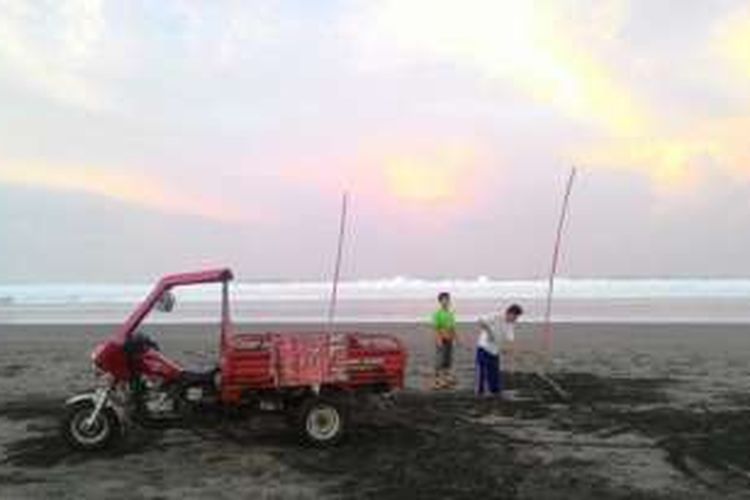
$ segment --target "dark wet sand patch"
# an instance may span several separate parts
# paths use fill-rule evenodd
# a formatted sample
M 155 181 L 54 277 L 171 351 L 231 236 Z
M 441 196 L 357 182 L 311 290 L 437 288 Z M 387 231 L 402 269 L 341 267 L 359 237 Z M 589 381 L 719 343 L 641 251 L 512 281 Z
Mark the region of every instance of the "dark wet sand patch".
M 58 418 L 62 413 L 64 401 L 60 399 L 41 396 L 30 395 L 21 400 L 7 401 L 0 404 L 0 418 L 4 418 L 13 421 L 21 421 L 45 418 Z
M 519 453 L 524 444 L 518 444 L 491 425 L 484 425 L 471 418 L 496 412 L 517 418 L 519 407 L 528 407 L 528 401 L 521 404 L 503 402 L 479 401 L 470 393 L 413 394 L 403 394 L 394 410 L 380 415 L 374 414 L 362 421 L 345 444 L 333 449 L 294 452 L 284 451 L 279 458 L 297 469 L 329 482 L 326 492 L 339 498 L 456 499 L 496 498 L 501 499 L 531 498 L 536 499 L 626 499 L 659 500 L 673 497 L 656 493 L 648 493 L 615 485 L 603 478 L 589 473 L 594 461 L 567 458 L 544 463 Z
M 655 443 L 666 451 L 676 468 L 689 473 L 688 459 L 695 460 L 704 465 L 721 471 L 736 472 L 740 470 L 750 472 L 750 410 L 707 411 L 701 408 L 690 409 L 666 407 L 644 409 L 610 408 L 584 414 L 572 412 L 555 417 L 555 425 L 559 428 L 581 433 L 612 436 L 634 432 L 654 439 Z
M 750 408 L 711 408 L 704 405 L 683 407 L 668 403 L 664 390 L 673 382 L 666 379 L 645 379 L 603 378 L 588 374 L 555 375 L 556 380 L 571 394 L 570 405 L 548 414 L 553 428 L 605 438 L 634 433 L 652 439 L 657 446 L 664 450 L 674 467 L 689 476 L 697 476 L 690 463 L 696 463 L 714 470 L 750 478 Z M 746 400 L 744 393 L 726 398 L 737 403 Z M 528 380 L 530 386 L 538 386 L 540 381 Z M 548 390 L 547 397 L 555 397 Z
M 0 486 L 5 485 L 9 486 L 12 485 L 25 485 L 30 484 L 41 483 L 45 481 L 40 478 L 32 477 L 28 475 L 21 473 L 15 472 L 17 473 L 0 473 Z
M 0 366 L 0 377 L 9 379 L 14 378 L 24 373 L 30 366 L 23 364 L 7 364 L 9 365 Z
M 346 441 L 336 448 L 322 450 L 301 446 L 294 432 L 279 418 L 258 418 L 239 426 L 231 422 L 170 433 L 167 440 L 158 432 L 137 433 L 113 451 L 93 454 L 72 451 L 59 437 L 56 425 L 63 404 L 60 400 L 37 397 L 0 404 L 0 417 L 17 422 L 28 421 L 35 431 L 31 435 L 6 444 L 6 463 L 15 467 L 33 469 L 81 465 L 91 461 L 111 461 L 115 467 L 123 457 L 136 455 L 146 462 L 196 448 L 201 452 L 186 459 L 219 467 L 236 459 L 236 454 L 261 451 L 317 482 L 331 497 L 386 498 L 498 498 L 659 499 L 671 497 L 621 488 L 587 472 L 592 462 L 575 459 L 556 460 L 543 466 L 518 452 L 532 443 L 521 443 L 505 436 L 502 429 L 477 422 L 477 417 L 496 415 L 514 421 L 536 422 L 579 435 L 592 435 L 603 441 L 621 434 L 636 433 L 653 439 L 654 445 L 664 450 L 673 466 L 687 476 L 695 476 L 692 464 L 694 460 L 720 471 L 735 473 L 750 468 L 746 450 L 750 448 L 750 411 L 707 411 L 703 408 L 679 408 L 669 405 L 664 392 L 672 382 L 661 379 L 606 378 L 583 373 L 555 374 L 555 378 L 570 394 L 570 400 L 562 400 L 537 377 L 526 374 L 512 374 L 513 387 L 523 396 L 517 401 L 478 400 L 471 392 L 400 393 L 393 408 L 359 413 Z M 262 477 L 264 470 L 247 469 L 247 475 Z
M 573 405 L 600 404 L 613 404 L 636 405 L 666 403 L 668 399 L 665 390 L 676 381 L 664 378 L 605 377 L 583 372 L 552 373 L 551 378 L 568 393 L 568 398 L 562 398 L 541 378 L 537 375 L 532 373 L 511 374 L 511 381 L 514 386 L 522 391 L 529 392 L 546 402 L 558 401 Z
M 484 432 L 462 417 L 456 410 L 470 410 L 477 401 L 464 394 L 442 394 L 435 396 L 410 394 L 401 396 L 395 408 L 387 412 L 375 412 L 360 420 L 345 443 L 335 448 L 319 450 L 313 449 L 285 451 L 278 457 L 292 467 L 325 480 L 335 478 L 327 489 L 331 495 L 340 497 L 412 499 L 417 498 L 514 498 L 517 482 L 526 474 L 526 467 L 514 462 L 512 449 L 501 436 L 490 431 Z
M 522 396 L 518 401 L 480 400 L 470 392 L 406 393 L 401 395 L 392 411 L 375 413 L 361 421 L 346 444 L 336 449 L 302 453 L 285 454 L 284 459 L 295 467 L 322 478 L 335 477 L 340 478 L 328 488 L 330 492 L 343 498 L 355 493 L 360 498 L 467 498 L 517 498 L 521 489 L 529 490 L 529 485 L 539 478 L 550 483 L 564 481 L 565 496 L 550 496 L 560 485 L 550 487 L 547 497 L 539 489 L 537 498 L 631 498 L 630 493 L 619 494 L 602 479 L 589 477 L 583 472 L 591 463 L 580 461 L 554 463 L 546 472 L 539 472 L 538 464 L 519 458 L 515 444 L 495 428 L 477 423 L 475 418 L 493 414 L 517 420 L 533 420 L 551 418 L 558 412 L 574 411 L 585 402 L 611 404 L 632 399 L 642 403 L 664 401 L 663 389 L 668 382 L 654 379 L 607 379 L 588 374 L 561 374 L 555 377 L 570 393 L 571 399 L 563 403 L 536 375 L 512 374 L 512 385 Z M 638 497 L 657 499 L 660 495 Z

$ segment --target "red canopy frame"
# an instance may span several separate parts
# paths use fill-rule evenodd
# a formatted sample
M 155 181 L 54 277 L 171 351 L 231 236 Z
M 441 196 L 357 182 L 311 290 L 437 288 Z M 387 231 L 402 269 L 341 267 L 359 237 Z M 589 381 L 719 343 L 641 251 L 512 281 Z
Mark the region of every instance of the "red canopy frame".
M 174 287 L 216 283 L 223 283 L 222 298 L 222 343 L 229 330 L 230 317 L 228 307 L 228 282 L 234 278 L 230 269 L 224 268 L 202 271 L 169 275 L 162 278 L 155 286 L 146 298 L 135 310 L 117 331 L 115 337 L 119 343 L 123 343 L 130 337 L 153 308 L 163 294 Z

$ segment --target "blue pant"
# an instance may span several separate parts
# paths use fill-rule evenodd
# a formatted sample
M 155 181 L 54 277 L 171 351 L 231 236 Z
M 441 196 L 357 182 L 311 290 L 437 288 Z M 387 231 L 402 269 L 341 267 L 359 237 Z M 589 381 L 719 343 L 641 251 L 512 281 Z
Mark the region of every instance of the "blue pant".
M 499 394 L 502 389 L 502 384 L 500 368 L 500 356 L 492 354 L 478 347 L 476 356 L 477 394 L 484 394 L 485 390 L 492 394 Z

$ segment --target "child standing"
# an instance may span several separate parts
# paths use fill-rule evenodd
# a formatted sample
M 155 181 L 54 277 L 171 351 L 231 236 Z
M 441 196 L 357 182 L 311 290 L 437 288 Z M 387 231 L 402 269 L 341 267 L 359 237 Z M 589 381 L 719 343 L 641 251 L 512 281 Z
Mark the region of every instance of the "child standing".
M 517 304 L 513 304 L 506 309 L 505 313 L 479 318 L 480 332 L 478 340 L 476 356 L 477 393 L 483 396 L 485 390 L 494 395 L 501 395 L 503 387 L 500 362 L 500 356 L 503 349 L 501 343 L 505 342 L 511 345 L 515 339 L 514 327 L 519 318 L 523 313 L 523 309 Z
M 456 338 L 456 322 L 454 313 L 452 309 L 450 293 L 443 292 L 438 295 L 439 309 L 432 315 L 432 324 L 435 334 L 436 355 L 435 368 L 434 388 L 437 389 L 447 388 L 455 385 L 455 379 L 452 374 L 453 354 L 453 349 Z

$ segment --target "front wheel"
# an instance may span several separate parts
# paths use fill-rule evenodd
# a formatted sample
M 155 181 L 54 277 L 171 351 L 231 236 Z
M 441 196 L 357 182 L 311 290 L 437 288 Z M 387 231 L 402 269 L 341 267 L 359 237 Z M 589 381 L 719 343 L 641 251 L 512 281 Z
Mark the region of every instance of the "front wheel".
M 317 446 L 328 446 L 340 442 L 344 435 L 348 422 L 348 417 L 346 406 L 343 402 L 332 398 L 322 397 L 315 397 L 307 400 L 300 406 L 298 417 L 298 428 L 303 438 L 310 444 Z
M 61 429 L 63 436 L 68 443 L 75 448 L 87 451 L 100 450 L 113 445 L 119 436 L 119 421 L 114 411 L 110 408 L 103 408 L 93 422 L 88 422 L 95 409 L 95 403 L 91 400 L 82 400 L 67 406 L 61 425 Z

